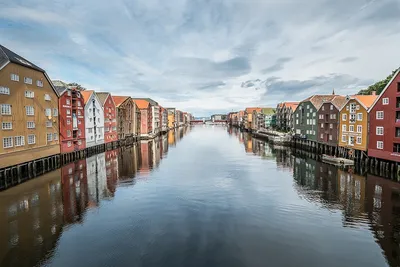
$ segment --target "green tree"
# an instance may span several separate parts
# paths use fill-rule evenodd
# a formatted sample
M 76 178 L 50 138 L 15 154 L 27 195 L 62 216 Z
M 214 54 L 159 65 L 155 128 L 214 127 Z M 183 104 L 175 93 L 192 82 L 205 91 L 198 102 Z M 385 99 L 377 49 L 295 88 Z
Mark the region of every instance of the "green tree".
M 383 80 L 379 81 L 372 85 L 371 85 L 366 89 L 361 90 L 357 93 L 360 95 L 369 95 L 373 92 L 371 91 L 376 91 L 376 94 L 379 95 L 390 81 L 398 69 L 396 69 L 387 77 Z
M 82 91 L 86 90 L 86 88 L 77 83 L 73 82 L 74 83 L 69 83 L 66 85 L 73 87 L 74 87 L 78 90 Z

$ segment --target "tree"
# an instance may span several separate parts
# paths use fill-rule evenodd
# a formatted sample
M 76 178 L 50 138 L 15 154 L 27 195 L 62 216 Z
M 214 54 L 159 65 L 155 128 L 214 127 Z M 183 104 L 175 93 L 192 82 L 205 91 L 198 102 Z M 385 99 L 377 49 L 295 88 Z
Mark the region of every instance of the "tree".
M 398 69 L 397 69 L 393 71 L 392 74 L 387 77 L 383 80 L 379 81 L 374 84 L 370 86 L 366 89 L 361 90 L 357 93 L 360 95 L 369 95 L 373 92 L 371 91 L 376 91 L 376 94 L 379 95 L 390 81 L 391 80 Z
M 71 87 L 73 87 L 80 91 L 82 91 L 86 90 L 86 88 L 77 83 L 73 82 L 74 83 L 68 83 L 67 85 Z

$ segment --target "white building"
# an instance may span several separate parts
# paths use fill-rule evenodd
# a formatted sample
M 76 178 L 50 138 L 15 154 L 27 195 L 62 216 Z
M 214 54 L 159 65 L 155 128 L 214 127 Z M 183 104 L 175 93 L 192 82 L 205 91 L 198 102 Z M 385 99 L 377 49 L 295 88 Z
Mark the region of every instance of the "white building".
M 102 154 L 95 155 L 86 159 L 87 174 L 88 192 L 89 201 L 92 206 L 98 206 L 100 200 L 106 197 L 108 189 L 107 186 L 106 165 L 105 158 L 105 153 L 100 153 Z
M 102 106 L 94 91 L 81 91 L 85 102 L 85 128 L 86 148 L 94 146 L 101 144 L 104 144 L 104 111 Z
M 153 105 L 150 101 L 152 112 L 152 125 L 153 133 L 154 135 L 158 135 L 161 129 L 160 114 L 160 106 L 156 105 Z

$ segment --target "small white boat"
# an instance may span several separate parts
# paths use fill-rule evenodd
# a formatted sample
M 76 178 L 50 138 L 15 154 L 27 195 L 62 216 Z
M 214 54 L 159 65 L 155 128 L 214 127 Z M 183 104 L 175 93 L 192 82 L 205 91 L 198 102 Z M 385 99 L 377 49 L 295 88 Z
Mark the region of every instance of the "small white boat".
M 322 157 L 322 161 L 329 163 L 336 164 L 334 165 L 347 166 L 353 166 L 354 164 L 354 160 L 350 160 L 348 159 L 339 157 L 331 156 L 323 154 Z

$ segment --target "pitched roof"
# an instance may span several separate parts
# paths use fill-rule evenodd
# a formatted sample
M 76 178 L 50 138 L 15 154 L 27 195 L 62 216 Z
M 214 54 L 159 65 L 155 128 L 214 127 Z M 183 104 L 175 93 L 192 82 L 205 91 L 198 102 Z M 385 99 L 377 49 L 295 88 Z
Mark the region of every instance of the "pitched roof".
M 0 46 L 0 57 L 4 62 L 4 60 L 8 60 L 13 63 L 29 68 L 45 73 L 45 71 L 41 68 L 29 61 L 24 58 L 13 52 L 7 48 L 1 45 Z
M 331 100 L 331 103 L 339 110 L 346 104 L 347 100 L 345 96 L 337 95 Z
M 359 102 L 364 105 L 365 108 L 368 109 L 372 106 L 374 102 L 378 97 L 377 95 L 355 95 L 351 98 L 358 100 L 358 102 Z
M 92 90 L 84 90 L 86 91 L 81 91 L 82 96 L 84 100 L 85 105 L 86 104 L 90 98 L 94 91 Z
M 129 98 L 131 97 L 127 96 L 112 96 L 112 98 L 114 102 L 116 107 L 118 107 Z
M 262 108 L 261 111 L 261 113 L 266 114 L 275 114 L 275 108 Z
M 245 111 L 247 113 L 253 113 L 253 111 L 261 112 L 261 108 L 259 107 L 249 107 L 251 108 L 246 108 Z
M 53 80 L 52 82 L 54 86 L 54 87 L 60 96 L 68 89 L 68 85 L 64 82 L 59 80 Z
M 106 100 L 110 94 L 111 93 L 105 92 L 96 92 L 96 94 L 101 104 L 104 106 Z
M 314 106 L 317 110 L 321 107 L 324 102 L 332 101 L 337 95 L 314 95 L 307 98 L 300 102 L 300 103 L 310 101 Z
M 299 104 L 299 102 L 286 102 L 285 104 L 285 108 L 290 108 L 294 111 L 297 107 Z
M 399 74 L 400 76 L 400 66 L 397 71 L 395 73 L 392 78 L 387 84 L 380 94 L 375 100 L 371 107 L 371 110 L 375 105 L 376 103 L 380 98 L 393 82 L 397 77 Z
M 147 101 L 143 99 L 134 99 L 134 101 L 137 105 L 139 109 L 147 109 L 149 107 L 150 103 Z
M 131 98 L 134 100 L 143 100 L 147 101 L 150 105 L 156 106 L 159 105 L 158 102 L 155 101 L 149 98 Z

